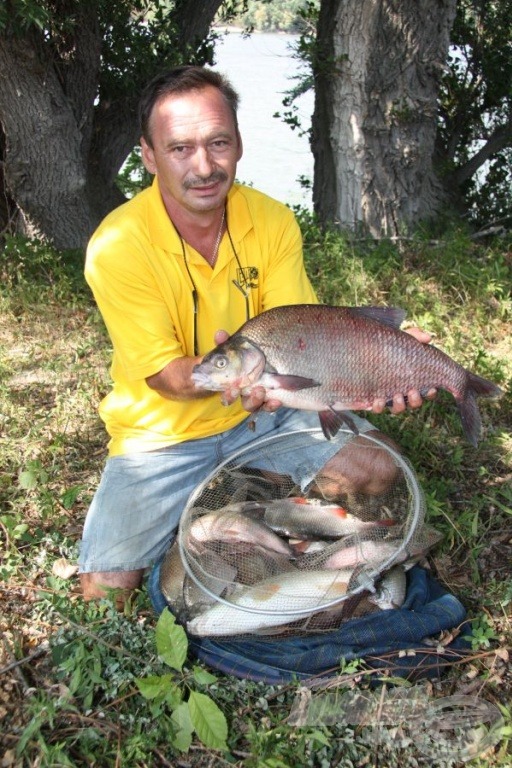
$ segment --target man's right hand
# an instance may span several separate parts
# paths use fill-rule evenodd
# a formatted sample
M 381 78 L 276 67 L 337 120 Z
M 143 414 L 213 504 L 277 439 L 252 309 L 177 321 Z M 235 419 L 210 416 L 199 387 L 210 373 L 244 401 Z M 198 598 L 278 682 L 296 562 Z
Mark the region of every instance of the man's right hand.
M 264 387 L 256 386 L 247 394 L 241 394 L 242 404 L 246 411 L 253 412 L 263 410 L 269 412 L 274 412 L 282 406 L 282 402 L 276 399 L 271 399 L 265 400 L 267 392 Z
M 252 413 L 261 409 L 270 412 L 274 412 L 283 405 L 280 400 L 272 399 L 265 400 L 266 394 L 265 388 L 260 386 L 254 386 L 247 394 L 243 394 L 239 389 L 234 388 L 229 390 L 225 390 L 222 395 L 222 402 L 226 405 L 233 403 L 240 395 L 243 408 Z M 223 344 L 229 338 L 229 334 L 225 330 L 219 329 L 214 336 L 214 341 L 215 345 Z

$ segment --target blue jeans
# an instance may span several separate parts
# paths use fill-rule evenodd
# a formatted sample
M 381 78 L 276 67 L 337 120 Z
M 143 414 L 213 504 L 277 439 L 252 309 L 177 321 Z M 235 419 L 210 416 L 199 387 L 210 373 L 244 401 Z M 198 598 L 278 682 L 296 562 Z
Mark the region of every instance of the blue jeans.
M 325 463 L 351 439 L 351 433 L 342 430 L 335 439 L 328 441 L 318 429 L 318 413 L 281 408 L 274 414 L 262 412 L 257 416 L 255 432 L 251 431 L 246 420 L 230 430 L 208 438 L 188 441 L 155 451 L 117 456 L 108 459 L 101 480 L 86 517 L 79 560 L 80 572 L 108 572 L 137 570 L 149 567 L 165 552 L 176 531 L 182 514 L 193 491 L 226 459 L 261 438 L 282 435 L 295 430 L 301 431 L 293 451 L 279 451 L 270 466 L 265 461 L 265 451 L 257 464 L 259 469 L 268 469 L 289 475 L 305 490 Z M 353 415 L 357 428 L 363 433 L 375 428 L 368 421 Z M 316 431 L 301 433 L 307 429 Z

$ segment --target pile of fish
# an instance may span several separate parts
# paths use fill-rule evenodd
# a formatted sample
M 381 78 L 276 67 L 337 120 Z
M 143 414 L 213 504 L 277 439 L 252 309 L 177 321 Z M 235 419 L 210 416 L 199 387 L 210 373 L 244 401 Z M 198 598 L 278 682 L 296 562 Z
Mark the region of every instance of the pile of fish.
M 270 309 L 249 320 L 226 341 L 207 354 L 194 369 L 193 378 L 198 388 L 222 392 L 222 401 L 228 405 L 255 387 L 264 387 L 268 399 L 274 399 L 291 408 L 317 411 L 325 437 L 332 438 L 344 422 L 357 432 L 348 410 L 370 410 L 376 398 L 390 402 L 399 392 L 405 396 L 413 389 L 425 394 L 432 389 L 444 389 L 454 396 L 460 415 L 465 436 L 473 445 L 477 444 L 481 431 L 481 420 L 476 397 L 500 397 L 501 389 L 491 382 L 467 370 L 431 344 L 423 344 L 399 328 L 406 314 L 400 309 L 381 307 L 340 307 L 324 305 L 292 305 Z
M 440 538 L 430 528 L 417 535 L 404 547 L 404 520 L 387 517 L 364 521 L 342 507 L 316 498 L 288 497 L 281 499 L 239 501 L 214 510 L 193 507 L 193 514 L 180 528 L 180 546 L 175 541 L 161 565 L 160 587 L 172 610 L 193 636 L 228 636 L 254 633 L 267 635 L 327 631 L 339 625 L 341 621 L 373 611 L 400 607 L 405 597 L 406 585 L 406 569 L 419 560 Z

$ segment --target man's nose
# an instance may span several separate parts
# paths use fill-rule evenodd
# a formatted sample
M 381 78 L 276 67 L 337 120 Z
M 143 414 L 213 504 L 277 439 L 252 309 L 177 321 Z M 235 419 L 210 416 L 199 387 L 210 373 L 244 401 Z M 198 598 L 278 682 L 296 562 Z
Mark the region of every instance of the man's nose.
M 207 147 L 198 147 L 194 156 L 194 169 L 196 174 L 204 178 L 209 176 L 214 169 L 215 164 Z

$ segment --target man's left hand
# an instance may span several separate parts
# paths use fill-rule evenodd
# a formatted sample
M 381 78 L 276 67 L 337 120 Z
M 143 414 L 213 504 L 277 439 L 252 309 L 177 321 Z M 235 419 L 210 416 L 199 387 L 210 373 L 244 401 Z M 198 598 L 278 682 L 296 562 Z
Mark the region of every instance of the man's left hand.
M 413 389 L 406 393 L 397 393 L 393 398 L 391 403 L 382 398 L 377 398 L 374 402 L 371 409 L 373 413 L 382 413 L 388 407 L 391 413 L 396 414 L 404 412 L 407 408 L 414 409 L 421 407 L 424 401 L 434 399 L 437 393 L 437 389 L 433 388 L 423 394 L 417 389 Z M 431 342 L 432 335 L 417 327 L 412 327 L 404 330 L 420 342 L 427 344 Z

